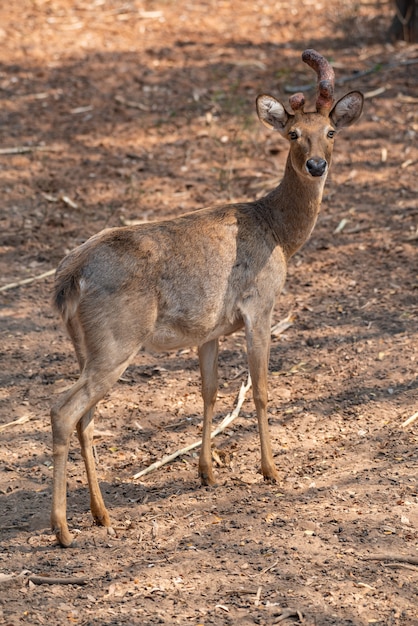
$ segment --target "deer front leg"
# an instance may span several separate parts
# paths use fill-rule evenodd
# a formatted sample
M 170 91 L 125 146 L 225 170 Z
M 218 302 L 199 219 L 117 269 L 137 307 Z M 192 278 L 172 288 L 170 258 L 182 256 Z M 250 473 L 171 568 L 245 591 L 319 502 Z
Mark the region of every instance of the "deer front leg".
M 261 468 L 265 481 L 278 482 L 279 476 L 273 460 L 272 450 L 268 422 L 267 412 L 268 390 L 267 386 L 269 353 L 270 347 L 270 318 L 262 324 L 257 319 L 257 326 L 253 326 L 250 320 L 246 322 L 247 349 L 249 369 L 251 377 L 253 390 L 253 395 L 257 416 L 261 449 Z
M 200 346 L 198 351 L 201 375 L 201 384 L 204 407 L 202 441 L 202 445 L 199 460 L 199 474 L 202 485 L 207 486 L 214 485 L 215 481 L 212 468 L 211 447 L 211 430 L 213 414 L 218 390 L 218 373 L 217 369 L 218 349 L 218 339 L 213 340 Z
M 104 503 L 97 476 L 93 451 L 94 417 L 94 407 L 84 415 L 77 425 L 77 433 L 81 448 L 81 453 L 85 464 L 90 494 L 90 508 L 95 524 L 106 527 L 110 527 L 110 518 Z

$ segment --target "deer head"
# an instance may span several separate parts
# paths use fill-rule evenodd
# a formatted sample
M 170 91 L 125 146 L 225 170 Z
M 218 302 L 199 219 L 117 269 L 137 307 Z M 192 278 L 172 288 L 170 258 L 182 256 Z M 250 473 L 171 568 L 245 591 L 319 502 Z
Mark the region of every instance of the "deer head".
M 288 113 L 282 103 L 270 95 L 261 95 L 257 97 L 256 105 L 259 118 L 266 127 L 277 130 L 290 141 L 290 149 L 289 158 L 294 171 L 305 179 L 311 177 L 325 177 L 330 166 L 334 136 L 339 130 L 352 124 L 360 117 L 363 105 L 363 95 L 357 91 L 349 92 L 334 104 L 334 72 L 330 64 L 324 57 L 314 50 L 308 49 L 302 55 L 302 60 L 316 71 L 318 78 L 318 93 L 316 103 L 316 112 L 304 112 L 305 99 L 302 93 L 293 94 L 289 100 L 292 113 Z

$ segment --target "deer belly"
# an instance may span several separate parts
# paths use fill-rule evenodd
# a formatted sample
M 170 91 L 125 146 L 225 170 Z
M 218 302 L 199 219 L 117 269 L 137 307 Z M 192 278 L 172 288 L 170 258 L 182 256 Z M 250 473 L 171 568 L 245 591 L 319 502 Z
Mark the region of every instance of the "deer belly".
M 221 336 L 228 335 L 234 332 L 243 326 L 243 322 L 241 318 L 232 321 L 227 319 L 219 320 L 215 322 L 204 324 L 201 319 L 194 324 L 189 320 L 177 320 L 170 323 L 159 323 L 154 330 L 143 343 L 143 347 L 147 350 L 154 352 L 158 352 L 202 345 Z

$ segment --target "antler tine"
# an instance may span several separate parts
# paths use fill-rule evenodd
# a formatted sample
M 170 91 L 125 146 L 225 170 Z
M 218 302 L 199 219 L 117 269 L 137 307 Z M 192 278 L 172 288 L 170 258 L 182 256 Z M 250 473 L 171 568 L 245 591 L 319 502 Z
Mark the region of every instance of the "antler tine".
M 334 86 L 334 82 L 335 78 L 334 71 L 329 62 L 321 55 L 316 51 L 312 49 L 306 49 L 302 55 L 302 60 L 310 66 L 317 73 L 318 79 L 318 95 L 316 103 L 317 111 L 320 113 L 327 115 L 333 104 Z
M 299 111 L 303 113 L 303 108 L 305 103 L 305 99 L 303 93 L 296 93 L 289 98 L 289 102 L 292 109 L 295 113 Z

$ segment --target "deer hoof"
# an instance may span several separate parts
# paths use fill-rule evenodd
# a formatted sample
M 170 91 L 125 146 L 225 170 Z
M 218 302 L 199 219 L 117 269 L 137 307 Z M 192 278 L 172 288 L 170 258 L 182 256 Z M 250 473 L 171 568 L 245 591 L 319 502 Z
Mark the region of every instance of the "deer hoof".
M 106 510 L 104 513 L 98 514 L 93 514 L 93 521 L 94 525 L 100 526 L 109 527 L 111 526 L 109 514 L 108 514 Z
M 69 533 L 68 529 L 60 528 L 54 528 L 53 531 L 55 535 L 57 540 L 61 547 L 66 548 L 70 547 L 73 543 L 73 534 Z
M 212 473 L 204 472 L 200 472 L 199 474 L 201 482 L 201 486 L 211 487 L 212 486 L 216 486 L 216 482 L 214 478 Z
M 277 471 L 265 473 L 263 471 L 263 475 L 264 481 L 271 484 L 275 484 L 279 482 L 279 476 L 277 472 Z

